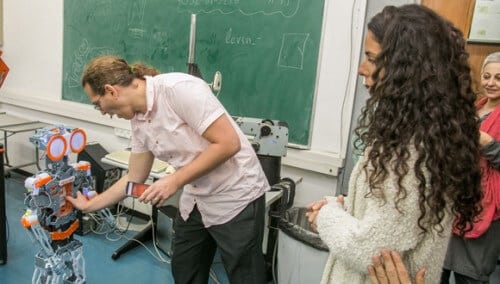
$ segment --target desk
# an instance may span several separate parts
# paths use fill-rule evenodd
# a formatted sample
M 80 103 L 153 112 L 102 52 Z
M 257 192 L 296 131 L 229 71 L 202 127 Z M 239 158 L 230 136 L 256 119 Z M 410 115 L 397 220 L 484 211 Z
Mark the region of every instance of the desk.
M 35 146 L 35 156 L 34 161 L 27 163 L 15 166 L 11 165 L 8 156 L 8 138 L 11 136 L 19 133 L 33 131 L 37 129 L 42 128 L 48 125 L 48 124 L 38 121 L 32 121 L 21 118 L 4 113 L 0 113 L 0 131 L 3 131 L 4 147 L 4 157 L 5 174 L 8 175 L 8 172 L 14 170 L 22 168 L 28 166 L 32 165 L 36 165 L 38 170 L 40 168 L 38 163 L 39 151 Z
M 148 226 L 137 234 L 134 238 L 142 242 L 153 239 L 152 238 L 158 216 L 158 211 L 166 212 L 167 217 L 173 219 L 177 210 L 172 210 L 172 207 L 178 208 L 179 199 L 182 191 L 178 190 L 176 194 L 165 202 L 162 206 L 162 210 L 158 210 L 157 206 L 153 206 L 152 215 L 152 224 Z M 111 258 L 115 260 L 120 257 L 120 255 L 139 245 L 134 241 L 128 241 L 114 252 Z M 268 208 L 281 197 L 282 193 L 281 191 L 271 191 L 266 193 L 265 198 L 266 208 Z M 103 157 L 101 162 L 118 167 L 124 170 L 128 170 L 128 163 L 120 162 Z M 164 176 L 165 172 L 151 172 L 150 175 L 154 180 L 156 180 Z M 168 254 L 168 249 L 161 249 L 166 253 Z M 264 238 L 265 244 L 267 244 L 267 238 Z M 263 248 L 267 247 L 264 244 Z
M 273 191 L 271 192 L 266 192 L 265 201 L 266 199 L 266 208 L 268 207 L 276 201 L 282 196 L 282 191 Z M 103 157 L 100 162 L 118 167 L 124 170 L 128 170 L 128 163 L 120 162 Z M 176 195 L 175 195 L 168 200 L 166 202 L 163 206 L 171 205 L 177 207 L 178 207 L 178 202 L 180 195 L 181 191 L 177 191 Z M 163 172 L 150 172 L 150 175 L 154 180 L 159 179 L 166 174 Z

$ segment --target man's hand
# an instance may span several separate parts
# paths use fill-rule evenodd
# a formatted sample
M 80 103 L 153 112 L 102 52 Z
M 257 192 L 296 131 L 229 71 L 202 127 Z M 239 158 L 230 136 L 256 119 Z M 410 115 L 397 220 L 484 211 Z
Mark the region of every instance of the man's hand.
M 89 201 L 85 195 L 84 195 L 79 191 L 77 191 L 76 194 L 77 195 L 75 199 L 71 196 L 65 196 L 65 199 L 70 202 L 73 206 L 75 208 L 82 211 L 84 213 L 88 213 L 86 210 L 86 206 Z
M 153 205 L 160 206 L 168 199 L 174 195 L 179 188 L 179 187 L 175 181 L 175 174 L 170 174 L 163 177 L 155 182 L 144 191 L 144 193 L 137 199 L 141 202 L 150 203 Z

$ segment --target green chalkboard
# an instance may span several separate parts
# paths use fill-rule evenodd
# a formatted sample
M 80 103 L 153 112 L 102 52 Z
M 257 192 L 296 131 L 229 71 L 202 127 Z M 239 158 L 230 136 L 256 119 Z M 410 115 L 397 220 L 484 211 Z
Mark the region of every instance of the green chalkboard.
M 205 81 L 211 82 L 216 71 L 222 72 L 222 89 L 218 97 L 231 115 L 285 121 L 289 126 L 289 142 L 308 146 L 314 97 L 324 1 L 320 0 L 301 1 L 297 0 L 64 0 L 63 99 L 83 103 L 89 103 L 80 85 L 80 79 L 83 67 L 92 58 L 101 54 L 114 54 L 124 57 L 130 62 L 140 61 L 153 66 L 163 72 L 179 71 L 187 73 L 187 67 L 191 14 L 197 14 L 195 56 L 195 62 L 199 67 Z

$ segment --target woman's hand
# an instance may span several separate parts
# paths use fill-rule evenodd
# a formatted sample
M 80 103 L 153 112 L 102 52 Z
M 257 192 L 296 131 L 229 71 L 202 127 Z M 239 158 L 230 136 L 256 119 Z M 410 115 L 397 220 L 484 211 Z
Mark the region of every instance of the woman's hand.
M 316 219 L 320 209 L 329 202 L 326 198 L 322 199 L 314 202 L 306 206 L 306 208 L 308 212 L 306 212 L 306 217 L 308 217 L 308 220 L 313 231 L 317 232 L 317 226 Z M 336 201 L 342 208 L 344 205 L 344 196 L 340 195 L 336 197 Z
M 379 255 L 373 256 L 373 266 L 369 266 L 368 268 L 370 279 L 372 284 L 406 284 L 413 283 L 410 279 L 408 271 L 402 260 L 400 256 L 397 252 L 388 250 L 382 249 Z M 417 273 L 415 279 L 415 284 L 425 284 L 425 268 L 421 268 Z
M 493 140 L 493 139 L 488 133 L 481 131 L 480 132 L 480 140 L 479 142 L 481 146 L 483 146 L 487 144 Z
M 338 195 L 336 199 L 336 201 L 343 209 L 344 207 L 344 196 L 342 195 Z
M 320 209 L 326 204 L 329 202 L 326 200 L 328 199 L 324 198 L 322 199 L 314 202 L 306 206 L 307 211 L 306 213 L 306 217 L 307 217 L 311 227 L 313 231 L 317 232 L 317 229 L 316 218 L 318 214 Z

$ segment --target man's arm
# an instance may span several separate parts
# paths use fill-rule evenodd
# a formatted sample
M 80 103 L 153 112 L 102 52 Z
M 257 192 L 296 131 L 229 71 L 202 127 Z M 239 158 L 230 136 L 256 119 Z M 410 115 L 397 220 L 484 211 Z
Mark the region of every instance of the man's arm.
M 129 169 L 127 174 L 123 176 L 115 183 L 105 191 L 89 200 L 84 195 L 77 191 L 77 197 L 75 198 L 69 196 L 65 198 L 74 205 L 74 207 L 81 210 L 85 213 L 92 212 L 108 207 L 122 200 L 125 196 L 125 188 L 128 181 L 132 181 L 140 183 L 144 182 L 148 177 L 154 158 L 151 152 L 146 152 L 142 153 L 131 153 L 129 160 Z
M 150 186 L 139 199 L 139 201 L 146 202 L 151 202 L 154 204 L 162 204 L 180 188 L 186 184 L 206 174 L 218 166 L 226 161 L 234 155 L 240 150 L 241 144 L 239 137 L 236 132 L 227 115 L 223 114 L 212 123 L 204 132 L 203 136 L 209 143 L 206 149 L 202 152 L 192 161 L 176 171 L 175 173 L 163 177 Z
M 227 115 L 223 114 L 208 127 L 203 134 L 204 138 L 209 141 L 208 147 L 197 157 L 191 162 L 177 171 L 175 174 L 177 180 L 183 185 L 187 184 L 193 180 L 206 174 L 233 156 L 240 150 L 241 144 L 239 137 L 236 132 Z

